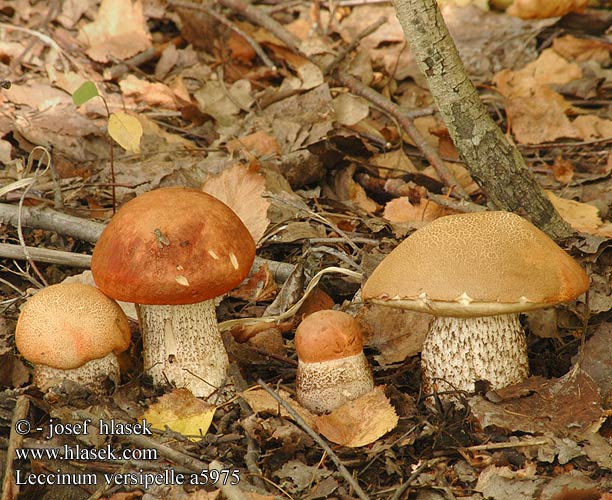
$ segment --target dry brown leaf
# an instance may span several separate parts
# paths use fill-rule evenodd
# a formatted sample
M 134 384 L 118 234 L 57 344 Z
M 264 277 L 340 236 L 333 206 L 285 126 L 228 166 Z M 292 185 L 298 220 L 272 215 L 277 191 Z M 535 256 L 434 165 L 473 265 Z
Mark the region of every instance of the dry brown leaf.
M 528 64 L 523 68 L 517 71 L 513 71 L 506 69 L 499 72 L 493 77 L 493 81 L 504 96 L 509 97 L 513 96 L 530 97 L 537 86 L 552 84 L 562 85 L 582 77 L 583 73 L 578 65 L 567 61 L 552 49 L 545 49 L 536 60 Z
M 296 313 L 294 317 L 294 323 L 297 325 L 305 317 L 317 311 L 333 309 L 335 302 L 329 295 L 317 286 L 308 294 Z
M 606 120 L 594 115 L 582 115 L 584 116 L 579 116 L 572 122 L 572 126 L 576 129 L 580 138 L 584 140 L 601 139 L 607 139 L 612 138 L 612 120 Z
M 575 230 L 606 237 L 612 237 L 612 232 L 610 229 L 610 224 L 604 224 L 599 216 L 599 211 L 595 206 L 588 204 L 561 198 L 549 191 L 544 191 L 554 207 L 565 221 Z
M 377 155 L 370 160 L 370 163 L 379 167 L 379 177 L 384 178 L 397 176 L 397 174 L 407 172 L 414 173 L 418 171 L 410 159 L 401 148 Z
M 319 432 L 329 440 L 338 444 L 349 447 L 359 447 L 372 443 L 396 427 L 399 420 L 395 410 L 386 396 L 382 386 L 377 386 L 371 391 L 357 399 L 346 403 L 328 414 L 315 417 Z
M 388 202 L 384 208 L 383 217 L 393 223 L 414 222 L 422 222 L 435 220 L 439 217 L 453 213 L 454 211 L 425 198 L 421 198 L 418 205 L 414 205 L 410 202 L 408 197 L 399 197 Z
M 77 39 L 89 47 L 86 52 L 89 57 L 97 62 L 107 62 L 113 59 L 125 60 L 151 47 L 151 37 L 144 17 L 142 2 L 138 0 L 102 0 L 96 19 L 92 22 L 83 26 Z
M 546 142 L 551 142 L 559 138 L 579 138 L 579 133 L 565 114 L 566 108 L 569 106 L 560 95 L 546 87 L 542 86 L 534 88 L 532 97 L 512 97 L 507 100 L 506 111 L 516 141 L 523 144 L 538 144 Z
M 335 118 L 339 123 L 347 126 L 351 126 L 356 124 L 367 117 L 369 113 L 369 105 L 363 98 L 346 93 L 341 93 L 331 102 L 335 112 Z
M 281 155 L 280 147 L 275 137 L 260 130 L 249 135 L 232 140 L 227 142 L 227 148 L 230 153 L 233 153 L 237 151 L 243 151 L 243 154 L 250 154 L 256 157 Z
M 291 415 L 263 388 L 255 388 L 255 389 L 242 392 L 240 395 L 249 405 L 255 414 L 264 413 L 275 415 L 279 414 L 285 418 L 292 419 Z M 315 415 L 302 407 L 293 399 L 287 391 L 281 389 L 276 393 L 295 410 L 306 422 L 310 426 L 316 430 Z
M 364 344 L 377 350 L 380 354 L 373 356 L 379 364 L 384 365 L 400 362 L 421 352 L 423 343 L 426 337 L 433 316 L 423 313 L 396 308 L 392 308 L 375 304 L 364 304 L 359 309 L 355 317 L 363 327 L 364 335 Z
M 272 300 L 278 291 L 278 287 L 273 277 L 268 268 L 267 264 L 264 264 L 244 282 L 239 287 L 235 288 L 229 292 L 229 296 L 251 302 L 265 301 Z
M 483 428 L 494 426 L 512 432 L 521 431 L 531 433 L 552 433 L 556 435 L 565 436 L 570 432 L 577 434 L 594 428 L 603 422 L 604 415 L 601 398 L 597 387 L 589 375 L 581 369 L 575 369 L 558 379 L 547 380 L 541 377 L 531 377 L 520 383 L 496 391 L 501 400 L 499 403 L 493 403 L 480 396 L 470 398 L 469 404 L 476 419 Z
M 610 52 L 612 48 L 612 44 L 596 39 L 578 38 L 572 35 L 565 35 L 567 36 L 557 37 L 553 40 L 552 48 L 559 54 L 566 59 L 580 62 L 590 60 L 594 60 L 602 64 L 607 64 L 610 59 Z
M 569 161 L 560 156 L 557 156 L 554 161 L 552 168 L 555 179 L 559 182 L 564 184 L 568 184 L 572 179 L 574 175 L 574 168 L 573 164 Z
M 265 190 L 265 178 L 261 175 L 248 169 L 240 164 L 235 164 L 218 175 L 210 177 L 203 183 L 202 190 L 210 194 L 225 203 L 238 215 L 249 231 L 256 243 L 263 236 L 270 222 L 267 215 L 270 202 L 262 196 Z
M 588 5 L 588 0 L 514 0 L 513 4 L 505 11 L 510 15 L 524 19 L 541 19 L 562 16 L 571 12 L 581 12 Z

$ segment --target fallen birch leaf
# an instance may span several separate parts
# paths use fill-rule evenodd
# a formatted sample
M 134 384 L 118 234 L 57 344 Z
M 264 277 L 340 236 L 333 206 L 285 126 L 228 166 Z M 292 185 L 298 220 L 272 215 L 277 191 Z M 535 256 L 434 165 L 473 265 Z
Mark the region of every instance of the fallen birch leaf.
M 513 4 L 505 11 L 510 15 L 524 19 L 540 19 L 563 16 L 572 12 L 581 12 L 588 5 L 588 0 L 557 0 L 553 1 L 549 0 L 514 0 Z
M 315 417 L 319 432 L 332 442 L 349 447 L 359 447 L 372 443 L 396 427 L 399 419 L 393 407 L 385 395 L 383 386 L 377 386 L 372 390 L 355 400 L 349 401 L 328 414 Z
M 599 211 L 596 207 L 592 205 L 558 197 L 550 191 L 545 190 L 546 195 L 564 220 L 572 226 L 575 230 L 605 237 L 612 237 L 612 229 L 609 223 L 605 224 L 599 216 Z
M 163 395 L 143 413 L 143 417 L 152 427 L 163 431 L 166 427 L 187 437 L 193 441 L 198 441 L 207 433 L 213 418 L 216 408 L 193 395 L 188 389 L 177 389 Z
M 254 239 L 257 243 L 264 234 L 270 222 L 267 215 L 270 202 L 262 196 L 265 190 L 265 177 L 239 164 L 235 164 L 222 172 L 218 175 L 209 177 L 202 186 L 202 190 L 222 201 L 227 205 L 237 214 L 248 229 Z
M 140 122 L 138 119 L 123 112 L 115 112 L 110 115 L 108 123 L 108 131 L 110 136 L 123 148 L 128 152 L 133 153 L 140 153 L 140 141 L 143 134 L 143 130 Z
M 89 47 L 86 52 L 89 57 L 95 61 L 104 63 L 114 59 L 125 60 L 151 47 L 151 37 L 144 17 L 142 2 L 138 0 L 134 1 L 128 0 L 102 0 L 95 21 L 82 26 L 77 39 Z
M 293 421 L 293 417 L 266 391 L 259 387 L 252 390 L 245 391 L 239 394 L 249 405 L 255 414 L 265 413 L 273 415 L 280 415 Z M 316 430 L 316 424 L 315 417 L 311 412 L 300 406 L 298 402 L 293 399 L 287 391 L 280 389 L 277 393 L 287 403 L 302 417 L 309 426 Z

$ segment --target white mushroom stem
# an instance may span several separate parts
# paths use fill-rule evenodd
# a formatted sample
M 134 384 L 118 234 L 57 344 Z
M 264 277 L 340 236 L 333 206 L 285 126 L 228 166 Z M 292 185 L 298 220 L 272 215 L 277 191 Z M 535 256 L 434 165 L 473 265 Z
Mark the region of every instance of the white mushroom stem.
M 196 397 L 208 398 L 213 395 L 218 396 L 220 391 L 228 382 L 229 361 L 222 338 L 219 332 L 213 299 L 203 302 L 185 305 L 137 305 L 138 314 L 143 341 L 144 370 L 152 377 L 154 385 L 165 385 L 170 384 L 176 387 L 189 389 Z
M 367 359 L 363 353 L 351 356 L 327 361 L 307 363 L 299 360 L 296 376 L 296 393 L 298 400 L 303 407 L 316 413 L 324 413 L 332 410 L 349 401 L 357 398 L 373 389 L 374 385 L 373 377 Z
M 96 391 L 101 390 L 103 381 L 108 378 L 118 385 L 120 378 L 120 367 L 115 353 L 111 353 L 102 358 L 89 361 L 79 368 L 73 369 L 59 369 L 40 364 L 34 364 L 33 384 L 40 388 L 43 392 L 51 388 L 61 384 L 62 380 L 70 380 L 78 383 L 92 390 Z
M 423 388 L 425 393 L 456 390 L 473 391 L 475 381 L 488 380 L 494 389 L 501 388 L 522 381 L 528 376 L 529 372 L 525 334 L 520 324 L 518 314 L 467 318 L 449 317 L 436 317 L 432 323 L 423 346 L 421 357 Z

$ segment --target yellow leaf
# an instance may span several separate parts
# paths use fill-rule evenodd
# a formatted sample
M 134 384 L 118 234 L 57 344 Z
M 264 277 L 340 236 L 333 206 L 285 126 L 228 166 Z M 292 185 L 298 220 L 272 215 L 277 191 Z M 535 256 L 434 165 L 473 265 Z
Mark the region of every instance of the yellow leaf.
M 133 153 L 140 153 L 140 142 L 143 132 L 142 127 L 138 119 L 123 112 L 117 112 L 110 115 L 108 125 L 108 131 L 110 136 L 122 147 L 127 151 Z
M 152 404 L 142 416 L 152 427 L 163 431 L 167 426 L 172 430 L 188 437 L 193 441 L 198 441 L 206 434 L 212 421 L 216 407 L 197 398 L 187 389 L 177 389 L 160 397 L 157 403 Z

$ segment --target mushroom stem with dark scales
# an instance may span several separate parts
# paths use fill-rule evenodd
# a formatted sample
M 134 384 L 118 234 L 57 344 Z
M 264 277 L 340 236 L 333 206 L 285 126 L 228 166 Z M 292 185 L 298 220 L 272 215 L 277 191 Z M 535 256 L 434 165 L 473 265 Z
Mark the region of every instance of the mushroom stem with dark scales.
M 363 298 L 378 304 L 430 313 L 438 317 L 432 323 L 422 350 L 422 367 L 423 387 L 426 392 L 453 390 L 473 391 L 475 381 L 488 380 L 495 389 L 522 381 L 529 374 L 525 336 L 518 319 L 518 313 L 552 306 L 575 299 L 589 288 L 589 280 L 583 269 L 549 237 L 526 220 L 510 212 L 481 212 L 442 217 L 413 233 L 389 254 L 374 271 L 363 287 Z
M 196 396 L 218 400 L 220 390 L 222 400 L 232 391 L 227 387 L 222 391 L 228 380 L 228 358 L 218 329 L 213 300 L 241 283 L 251 268 L 255 255 L 255 244 L 248 230 L 236 214 L 225 204 L 204 192 L 189 188 L 171 187 L 150 191 L 128 202 L 114 215 L 97 242 L 92 259 L 92 274 L 100 289 L 113 298 L 137 304 L 143 343 L 144 368 L 156 385 L 170 385 L 187 388 Z
M 178 387 L 188 387 L 196 395 L 211 394 L 227 384 L 229 361 L 222 338 L 218 331 L 214 299 L 197 303 L 171 306 L 165 305 L 151 305 L 137 304 L 137 310 L 145 348 L 143 352 L 144 369 L 151 376 L 156 384 L 169 380 Z M 159 325 L 163 325 L 163 335 L 157 335 Z
M 370 367 L 364 354 L 361 327 L 356 320 L 344 312 L 332 310 L 323 310 L 311 314 L 302 321 L 296 330 L 295 343 L 298 360 L 298 366 L 296 376 L 296 393 L 298 400 L 303 407 L 316 413 L 323 413 L 331 411 L 349 401 L 354 400 L 373 389 L 374 383 Z

